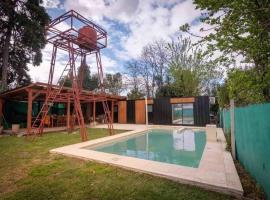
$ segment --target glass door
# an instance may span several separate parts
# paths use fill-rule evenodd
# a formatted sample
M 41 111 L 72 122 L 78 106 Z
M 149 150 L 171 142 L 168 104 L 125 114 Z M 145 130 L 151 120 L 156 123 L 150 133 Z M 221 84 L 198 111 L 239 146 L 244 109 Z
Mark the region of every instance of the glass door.
M 185 125 L 190 125 L 194 124 L 193 104 L 189 103 L 185 103 L 187 104 L 172 104 L 172 123 L 175 124 Z
M 183 104 L 183 124 L 192 124 L 190 125 L 194 124 L 193 108 L 193 104 Z
M 172 123 L 175 124 L 182 124 L 182 104 L 172 104 Z

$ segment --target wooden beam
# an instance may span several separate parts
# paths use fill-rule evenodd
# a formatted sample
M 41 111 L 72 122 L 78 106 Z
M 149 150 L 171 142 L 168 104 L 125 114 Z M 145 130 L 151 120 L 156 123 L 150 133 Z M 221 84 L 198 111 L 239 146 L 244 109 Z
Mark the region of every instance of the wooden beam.
M 147 104 L 153 104 L 153 99 L 147 99 Z
M 67 104 L 67 111 L 66 109 L 67 114 L 66 112 L 67 117 L 66 121 L 67 125 L 67 130 L 69 134 L 71 132 L 70 121 L 71 121 L 70 116 L 70 97 L 68 97 L 68 100 L 66 106 Z
M 32 100 L 33 101 L 43 92 L 41 90 L 37 92 L 33 95 Z
M 29 135 L 31 131 L 32 121 L 32 100 L 33 102 L 32 97 L 33 97 L 32 90 L 30 87 L 28 90 L 28 102 L 27 117 L 27 131 Z
M 172 98 L 170 99 L 170 103 L 194 103 L 195 102 L 195 98 L 193 97 L 185 97 L 181 98 Z

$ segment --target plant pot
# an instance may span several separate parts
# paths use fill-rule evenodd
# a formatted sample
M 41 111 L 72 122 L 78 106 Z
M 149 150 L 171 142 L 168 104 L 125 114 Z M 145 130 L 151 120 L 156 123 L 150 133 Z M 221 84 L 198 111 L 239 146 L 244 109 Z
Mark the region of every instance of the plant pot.
M 18 124 L 12 124 L 12 134 L 18 134 L 19 132 L 20 125 Z

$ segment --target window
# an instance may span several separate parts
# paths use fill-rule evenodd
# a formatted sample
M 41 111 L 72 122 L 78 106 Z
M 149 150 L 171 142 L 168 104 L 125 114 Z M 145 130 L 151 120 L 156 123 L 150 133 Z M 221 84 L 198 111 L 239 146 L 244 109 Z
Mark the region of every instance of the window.
M 114 108 L 114 112 L 118 112 L 118 106 L 115 105 Z
M 172 104 L 172 123 L 175 124 L 194 124 L 193 108 L 193 104 L 192 104 L 186 103 L 188 104 Z
M 153 112 L 153 105 L 147 105 L 147 111 L 149 112 Z

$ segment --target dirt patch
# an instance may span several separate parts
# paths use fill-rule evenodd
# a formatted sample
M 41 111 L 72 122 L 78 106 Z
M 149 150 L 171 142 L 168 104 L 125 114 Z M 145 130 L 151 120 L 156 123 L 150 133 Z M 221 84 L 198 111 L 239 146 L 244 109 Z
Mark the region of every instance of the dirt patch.
M 27 168 L 21 168 L 17 167 L 15 168 L 10 170 L 9 173 L 5 174 L 0 180 L 0 193 L 4 194 L 7 193 L 14 191 L 17 189 L 17 184 L 15 183 L 22 179 L 28 176 L 28 172 Z
M 265 200 L 266 198 L 266 197 L 262 189 L 250 175 L 243 167 L 238 161 L 234 161 L 238 173 L 244 190 L 244 196 L 246 199 L 261 200 Z

